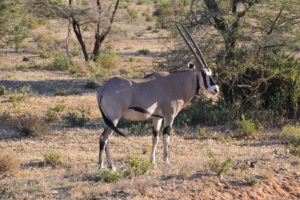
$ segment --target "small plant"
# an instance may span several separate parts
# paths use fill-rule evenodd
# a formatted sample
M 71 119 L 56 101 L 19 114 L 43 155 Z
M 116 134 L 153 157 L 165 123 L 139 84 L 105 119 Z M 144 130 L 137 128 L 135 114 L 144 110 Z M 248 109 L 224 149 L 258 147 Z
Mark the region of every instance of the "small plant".
M 56 106 L 50 109 L 51 110 L 58 113 L 61 112 L 65 111 L 67 109 L 67 105 L 65 104 L 57 104 Z
M 62 89 L 63 90 L 57 90 L 54 92 L 54 96 L 68 96 L 69 94 L 70 93 L 66 90 Z
M 0 96 L 7 94 L 8 92 L 7 88 L 3 85 L 0 85 Z
M 0 123 L 3 122 L 10 120 L 12 117 L 10 113 L 10 112 L 5 111 L 1 114 L 0 115 Z
M 130 158 L 129 164 L 129 168 L 127 172 L 128 175 L 130 176 L 134 176 L 147 175 L 151 173 L 153 169 L 153 164 L 148 160 L 146 160 L 140 157 L 136 157 L 131 159 Z
M 245 182 L 251 186 L 253 186 L 259 184 L 259 180 L 254 177 L 246 176 L 244 178 Z
M 15 171 L 18 167 L 20 163 L 20 162 L 16 154 L 12 152 L 8 151 L 1 151 L 0 156 L 0 174 L 3 173 L 11 173 Z
M 140 62 L 140 59 L 136 57 L 130 57 L 129 60 L 129 62 Z
M 222 162 L 219 160 L 215 158 L 211 158 L 208 162 L 207 165 L 208 169 L 214 173 L 215 174 L 219 176 L 226 173 L 227 172 L 232 168 L 232 165 L 233 163 L 231 158 L 227 158 L 224 162 Z
M 49 124 L 55 123 L 59 120 L 59 116 L 58 113 L 52 110 L 48 110 L 45 117 L 45 122 Z
M 19 117 L 16 123 L 16 128 L 18 129 L 27 136 L 40 136 L 44 135 L 48 133 L 50 128 L 49 124 L 46 123 L 45 120 L 37 116 L 27 115 L 22 115 L 24 116 Z
M 109 50 L 104 50 L 106 51 L 101 52 L 100 56 L 96 59 L 96 63 L 98 63 L 98 66 L 103 69 L 110 70 L 117 68 L 117 67 L 119 63 L 119 59 L 118 57 L 113 51 Z
M 47 153 L 43 155 L 44 159 L 44 163 L 47 165 L 56 166 L 60 164 L 61 164 L 62 159 L 62 155 L 58 153 Z
M 68 70 L 72 68 L 72 64 L 66 56 L 62 55 L 56 55 L 51 63 L 47 66 L 46 65 L 46 69 L 50 70 L 54 70 L 63 71 Z
M 148 49 L 142 49 L 138 50 L 138 53 L 145 56 L 146 55 L 150 54 L 152 52 Z
M 6 193 L 7 189 L 1 186 L 0 187 L 0 195 L 1 195 Z
M 113 182 L 116 182 L 120 180 L 124 177 L 123 173 L 122 173 L 118 171 L 114 171 L 106 169 L 100 169 L 96 171 L 96 174 L 95 181 Z
M 85 85 L 85 88 L 92 89 L 97 89 L 99 86 L 99 84 L 93 81 L 89 81 L 91 82 L 87 82 Z
M 300 127 L 296 126 L 286 125 L 288 126 L 284 126 L 282 130 L 282 134 L 288 138 L 289 142 L 289 147 L 288 147 L 291 153 L 297 156 L 300 156 Z
M 74 127 L 83 127 L 86 123 L 88 120 L 87 116 L 85 115 L 88 115 L 84 112 L 74 111 L 76 112 L 70 112 L 66 114 L 63 118 L 67 123 Z
M 201 128 L 199 132 L 199 136 L 202 137 L 206 137 L 207 136 L 207 132 L 206 128 Z
M 22 94 L 15 93 L 10 96 L 9 97 L 9 101 L 12 103 L 13 107 L 18 107 L 20 104 L 25 98 L 26 97 Z
M 236 122 L 237 128 L 237 130 L 238 136 L 243 137 L 247 137 L 255 135 L 257 132 L 258 131 L 254 123 L 250 120 L 245 120 L 243 117 L 242 121 L 238 121 Z

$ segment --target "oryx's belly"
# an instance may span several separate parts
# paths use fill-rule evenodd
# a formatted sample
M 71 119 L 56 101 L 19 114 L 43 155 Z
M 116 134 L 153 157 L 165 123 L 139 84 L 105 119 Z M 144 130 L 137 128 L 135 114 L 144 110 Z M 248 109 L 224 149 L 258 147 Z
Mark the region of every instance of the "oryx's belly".
M 143 113 L 135 111 L 131 109 L 127 109 L 129 110 L 126 110 L 123 116 L 126 119 L 132 121 L 142 121 L 147 120 L 151 118 L 152 118 L 152 116 L 148 114 Z

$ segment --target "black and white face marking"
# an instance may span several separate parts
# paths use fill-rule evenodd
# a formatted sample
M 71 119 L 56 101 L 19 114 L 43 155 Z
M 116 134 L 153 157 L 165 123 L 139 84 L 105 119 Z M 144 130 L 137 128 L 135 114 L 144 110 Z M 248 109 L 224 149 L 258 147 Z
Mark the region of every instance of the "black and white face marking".
M 200 73 L 200 77 L 199 82 L 200 86 L 205 90 L 206 90 L 212 94 L 216 94 L 219 93 L 219 86 L 217 85 L 212 77 L 212 73 L 210 69 L 208 68 L 202 68 Z

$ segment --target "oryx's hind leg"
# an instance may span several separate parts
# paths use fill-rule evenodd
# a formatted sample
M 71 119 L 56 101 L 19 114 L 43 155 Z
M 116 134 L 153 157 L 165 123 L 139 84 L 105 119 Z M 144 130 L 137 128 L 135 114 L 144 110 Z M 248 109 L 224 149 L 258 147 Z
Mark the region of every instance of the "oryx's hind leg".
M 167 116 L 169 117 L 165 117 L 164 120 L 163 137 L 163 162 L 170 167 L 172 167 L 172 166 L 169 161 L 168 154 L 168 148 L 170 140 L 171 130 L 172 132 L 172 127 L 174 119 L 175 116 Z
M 114 170 L 114 168 L 112 160 L 110 154 L 110 141 L 109 136 L 112 134 L 113 130 L 108 127 L 105 127 L 105 128 L 101 136 L 100 135 L 99 146 L 99 163 L 98 167 L 101 169 L 105 168 L 104 167 L 103 156 L 104 158 L 104 148 L 105 150 L 107 161 L 107 167 Z M 118 120 L 116 120 L 113 122 L 115 125 L 116 127 Z
M 153 128 L 152 145 L 152 151 L 150 156 L 150 160 L 154 165 L 155 167 L 156 163 L 156 158 L 155 154 L 157 146 L 157 145 L 159 138 L 159 131 L 161 127 L 162 121 L 162 119 L 158 118 L 154 118 L 153 121 Z

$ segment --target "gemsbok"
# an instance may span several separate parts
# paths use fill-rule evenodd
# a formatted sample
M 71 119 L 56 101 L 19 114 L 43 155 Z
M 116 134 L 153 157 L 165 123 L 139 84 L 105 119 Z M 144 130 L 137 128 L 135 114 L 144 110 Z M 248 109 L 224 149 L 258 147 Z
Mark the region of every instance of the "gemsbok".
M 140 121 L 152 119 L 153 121 L 152 151 L 150 157 L 151 163 L 156 164 L 155 152 L 159 138 L 159 132 L 163 120 L 163 162 L 172 168 L 168 158 L 168 147 L 170 140 L 170 135 L 174 119 L 178 114 L 192 99 L 197 93 L 200 87 L 212 94 L 218 94 L 219 88 L 212 77 L 212 72 L 204 58 L 199 48 L 194 41 L 185 26 L 181 24 L 181 28 L 176 24 L 178 30 L 189 48 L 196 58 L 196 64 L 188 64 L 189 69 L 184 71 L 168 72 L 156 72 L 141 79 L 127 79 L 116 77 L 109 79 L 102 87 L 97 90 L 97 99 L 99 108 L 105 123 L 104 130 L 99 141 L 99 168 L 104 168 L 103 158 L 105 149 L 107 161 L 107 167 L 113 169 L 113 164 L 110 155 L 110 141 L 109 137 L 114 131 L 120 135 L 125 136 L 117 127 L 118 122 L 122 117 L 128 120 L 135 121 Z

